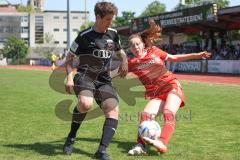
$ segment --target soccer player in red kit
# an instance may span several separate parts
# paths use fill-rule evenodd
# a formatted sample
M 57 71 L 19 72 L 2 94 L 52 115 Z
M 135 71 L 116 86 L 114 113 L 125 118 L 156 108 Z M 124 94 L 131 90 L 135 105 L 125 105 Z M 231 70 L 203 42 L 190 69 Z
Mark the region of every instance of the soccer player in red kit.
M 145 92 L 145 98 L 149 100 L 143 111 L 141 114 L 139 125 L 143 120 L 150 120 L 161 114 L 163 115 L 163 121 L 161 133 L 160 137 L 158 139 L 154 140 L 147 137 L 137 138 L 137 144 L 127 153 L 130 155 L 138 155 L 147 154 L 145 147 L 145 143 L 149 144 L 156 148 L 158 152 L 163 153 L 167 151 L 167 143 L 169 142 L 170 138 L 174 131 L 175 125 L 175 117 L 176 113 L 180 107 L 184 106 L 184 94 L 182 88 L 180 84 L 174 75 L 165 66 L 165 61 L 176 62 L 194 59 L 208 58 L 212 55 L 207 52 L 194 53 L 179 55 L 172 55 L 160 49 L 152 44 L 154 37 L 159 37 L 160 33 L 160 27 L 153 22 L 150 24 L 151 28 L 140 33 L 131 35 L 129 38 L 129 43 L 131 52 L 134 56 L 134 58 L 130 59 L 128 63 L 130 72 L 137 76 L 144 86 L 146 91 Z

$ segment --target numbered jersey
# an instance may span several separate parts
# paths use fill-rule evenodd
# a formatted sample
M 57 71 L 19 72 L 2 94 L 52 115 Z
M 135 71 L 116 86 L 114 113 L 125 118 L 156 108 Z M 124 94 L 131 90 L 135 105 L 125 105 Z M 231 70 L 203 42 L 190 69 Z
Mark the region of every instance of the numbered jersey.
M 85 73 L 89 75 L 93 78 L 97 78 L 99 80 L 109 80 L 110 78 L 108 74 L 108 70 L 110 65 L 111 65 L 111 58 L 115 51 L 117 51 L 121 49 L 119 38 L 116 30 L 109 28 L 108 29 L 105 33 L 100 33 L 93 30 L 93 28 L 89 28 L 85 30 L 79 33 L 79 34 L 72 44 L 70 50 L 71 53 L 79 57 L 79 61 L 80 61 L 78 68 L 78 72 Z

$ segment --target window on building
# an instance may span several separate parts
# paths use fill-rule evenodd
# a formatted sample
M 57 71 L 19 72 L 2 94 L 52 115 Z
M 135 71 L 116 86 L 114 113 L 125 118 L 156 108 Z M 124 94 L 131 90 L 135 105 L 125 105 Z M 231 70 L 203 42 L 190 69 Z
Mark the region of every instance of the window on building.
M 65 29 L 63 29 L 64 32 L 68 32 L 67 31 L 66 27 Z
M 56 41 L 53 43 L 58 44 L 59 44 L 59 41 Z
M 59 29 L 58 28 L 54 28 L 54 32 L 59 32 Z
M 77 29 L 73 29 L 73 32 L 79 32 L 79 30 Z
M 54 16 L 53 18 L 55 19 L 59 19 L 59 16 Z
M 21 18 L 21 22 L 28 22 L 28 16 L 22 16 Z
M 8 27 L 4 27 L 3 29 L 3 33 L 9 33 L 9 31 Z
M 77 16 L 73 16 L 73 19 L 78 19 L 78 17 Z
M 43 43 L 44 41 L 44 24 L 43 20 L 44 22 L 44 17 L 42 16 L 35 16 L 35 43 L 38 44 Z
M 22 27 L 22 29 L 21 33 L 28 33 L 29 29 L 28 27 Z

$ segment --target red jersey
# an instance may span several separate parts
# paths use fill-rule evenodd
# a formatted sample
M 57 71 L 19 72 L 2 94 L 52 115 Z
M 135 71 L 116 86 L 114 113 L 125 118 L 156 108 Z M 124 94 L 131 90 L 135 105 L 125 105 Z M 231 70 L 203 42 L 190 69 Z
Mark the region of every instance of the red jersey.
M 176 78 L 170 71 L 166 68 L 165 63 L 168 57 L 168 53 L 165 52 L 158 48 L 154 46 L 148 49 L 146 55 L 142 58 L 134 58 L 129 60 L 128 62 L 128 66 L 129 72 L 131 72 L 138 76 L 139 79 L 145 87 L 146 91 L 145 96 L 150 99 L 157 98 L 164 100 L 166 100 L 166 98 L 169 93 L 170 92 L 174 91 L 178 92 L 182 92 L 182 89 L 179 90 L 178 88 L 181 87 Z M 180 97 L 183 101 L 183 93 L 180 93 Z

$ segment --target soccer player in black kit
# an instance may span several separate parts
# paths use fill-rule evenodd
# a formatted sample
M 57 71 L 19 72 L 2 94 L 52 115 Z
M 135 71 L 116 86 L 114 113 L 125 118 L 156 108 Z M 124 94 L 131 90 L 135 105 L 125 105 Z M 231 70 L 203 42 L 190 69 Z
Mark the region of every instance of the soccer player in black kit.
M 128 69 L 127 58 L 125 53 L 121 47 L 118 35 L 116 30 L 109 28 L 112 22 L 113 18 L 117 13 L 117 8 L 112 2 L 97 2 L 94 9 L 96 20 L 94 26 L 87 29 L 79 33 L 79 34 L 72 44 L 66 59 L 67 80 L 65 86 L 67 92 L 70 93 L 73 89 L 78 98 L 78 104 L 74 109 L 72 118 L 71 129 L 66 140 L 62 151 L 67 154 L 71 154 L 77 131 L 79 128 L 87 113 L 91 108 L 94 98 L 105 114 L 105 120 L 102 131 L 102 137 L 98 149 L 95 154 L 95 158 L 105 160 L 110 160 L 109 156 L 106 151 L 106 149 L 115 133 L 118 123 L 118 115 L 119 109 L 117 96 L 111 82 L 111 78 L 108 71 L 113 53 L 114 54 L 121 58 L 122 62 L 119 68 L 119 73 L 122 77 L 126 76 Z M 75 56 L 78 56 L 80 62 L 77 68 L 77 72 L 73 79 L 73 67 L 72 63 Z

